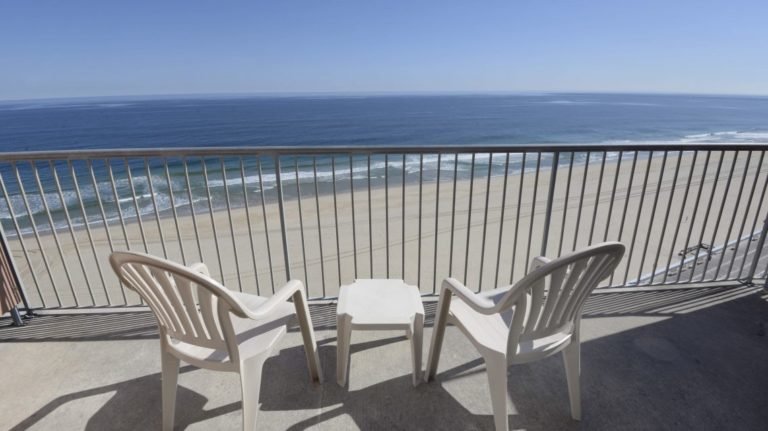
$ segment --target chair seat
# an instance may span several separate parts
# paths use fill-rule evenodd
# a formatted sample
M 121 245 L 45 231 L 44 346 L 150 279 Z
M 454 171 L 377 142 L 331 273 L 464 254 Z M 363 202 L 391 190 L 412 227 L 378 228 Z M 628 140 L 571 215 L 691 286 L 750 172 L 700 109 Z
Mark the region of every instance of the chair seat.
M 258 355 L 271 349 L 286 332 L 286 326 L 295 313 L 295 309 L 292 303 L 286 302 L 279 305 L 263 319 L 255 320 L 231 316 L 232 325 L 238 341 L 240 358 L 244 359 Z M 203 361 L 207 362 L 206 368 L 221 369 L 229 369 L 230 359 L 226 350 L 209 348 L 194 345 L 177 340 L 171 339 L 171 347 L 178 353 L 182 360 L 193 363 L 197 361 Z M 269 298 L 237 292 L 231 293 L 248 308 L 254 310 Z
M 509 325 L 505 319 L 509 318 L 513 311 L 488 315 L 478 313 L 463 301 L 457 300 L 450 303 L 450 319 L 453 324 L 461 328 L 464 333 L 479 347 L 506 355 L 509 332 Z M 522 340 L 518 344 L 514 357 L 509 358 L 511 363 L 522 363 L 548 356 L 561 350 L 569 344 L 572 334 L 572 327 L 568 326 L 558 332 L 544 337 Z

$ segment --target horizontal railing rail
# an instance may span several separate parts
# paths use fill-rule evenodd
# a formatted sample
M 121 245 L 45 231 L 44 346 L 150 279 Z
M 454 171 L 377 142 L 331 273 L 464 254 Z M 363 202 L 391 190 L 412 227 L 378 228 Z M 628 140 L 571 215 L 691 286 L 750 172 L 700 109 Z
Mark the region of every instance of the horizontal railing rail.
M 106 263 L 110 251 L 126 249 L 150 253 L 187 264 L 205 260 L 216 279 L 233 289 L 267 295 L 289 278 L 303 279 L 311 299 L 334 298 L 340 285 L 358 278 L 401 278 L 420 287 L 423 294 L 435 294 L 443 277 L 454 276 L 479 291 L 508 285 L 525 275 L 531 258 L 540 254 L 554 257 L 597 242 L 617 240 L 627 244 L 627 252 L 615 275 L 601 287 L 665 286 L 764 280 L 768 261 L 765 245 L 768 169 L 765 143 L 711 144 L 618 143 L 614 144 L 536 144 L 519 146 L 437 147 L 380 146 L 125 149 L 0 153 L 0 219 L 5 239 L 32 307 L 53 308 L 123 306 L 141 305 L 138 297 L 122 287 Z

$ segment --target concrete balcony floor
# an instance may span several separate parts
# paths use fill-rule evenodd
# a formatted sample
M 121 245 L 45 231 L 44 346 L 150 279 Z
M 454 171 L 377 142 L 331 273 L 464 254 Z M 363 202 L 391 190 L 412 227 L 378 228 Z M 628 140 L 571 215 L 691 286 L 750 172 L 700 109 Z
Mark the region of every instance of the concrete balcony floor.
M 583 325 L 582 370 L 583 421 L 571 420 L 564 373 L 560 356 L 509 368 L 509 419 L 512 429 L 545 430 L 579 429 L 592 430 L 642 429 L 766 429 L 768 425 L 768 335 L 768 295 L 759 287 L 712 287 L 680 290 L 611 292 L 592 295 L 586 307 Z M 392 332 L 354 332 L 349 388 L 339 388 L 335 382 L 335 305 L 312 306 L 325 376 L 324 385 L 310 385 L 299 333 L 292 329 L 265 366 L 258 427 L 265 430 L 341 430 L 368 429 L 469 430 L 492 429 L 493 423 L 484 365 L 476 351 L 455 327 L 448 328 L 437 381 L 411 387 L 410 348 L 403 334 Z M 103 314 L 51 315 L 35 318 L 27 327 L 11 328 L 8 320 L 0 321 L 0 365 L 4 385 L 0 399 L 0 429 L 31 429 L 148 430 L 161 428 L 159 353 L 153 317 L 147 312 Z M 184 367 L 179 382 L 175 424 L 182 430 L 241 429 L 240 389 L 236 375 Z M 431 334 L 431 319 L 425 331 L 425 358 Z M 435 303 L 426 304 L 431 318 Z

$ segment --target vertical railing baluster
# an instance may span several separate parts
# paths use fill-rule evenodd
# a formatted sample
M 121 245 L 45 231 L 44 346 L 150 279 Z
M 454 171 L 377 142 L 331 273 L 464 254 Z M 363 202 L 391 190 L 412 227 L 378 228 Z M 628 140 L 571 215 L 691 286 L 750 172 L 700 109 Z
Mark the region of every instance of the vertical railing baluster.
M 104 227 L 110 251 L 111 254 L 115 249 L 109 226 L 109 224 L 104 207 L 103 202 L 91 160 L 89 158 L 86 162 L 94 190 L 95 195 Z M 127 297 L 124 284 L 123 284 L 122 280 L 118 280 L 123 300 L 123 305 L 128 305 Z M 115 201 L 119 218 L 122 222 L 122 213 L 120 210 L 119 203 L 115 196 Z M 77 178 L 74 175 L 74 169 L 70 163 L 70 168 L 73 173 L 73 178 Z M 127 235 L 126 238 L 126 246 L 129 250 L 130 248 L 127 241 Z M 107 164 L 107 160 L 105 158 L 105 164 Z
M 320 211 L 319 195 L 317 175 L 317 160 L 316 156 L 313 156 L 313 177 L 317 219 L 318 233 L 318 240 L 320 260 L 320 264 L 322 283 L 322 289 L 323 297 L 326 297 L 325 267 L 325 263 L 323 251 L 322 231 Z
M 374 278 L 373 255 L 374 250 L 372 228 L 372 207 L 371 184 L 371 153 L 367 153 L 367 185 L 368 207 L 368 222 L 369 244 L 369 259 L 370 257 L 369 268 L 370 272 L 369 274 L 371 278 Z
M 578 235 L 580 231 L 580 225 L 582 213 L 583 204 L 584 200 L 585 188 L 588 176 L 588 172 L 590 161 L 591 156 L 591 152 L 587 152 L 585 164 L 584 169 L 584 174 L 582 178 L 582 184 L 580 193 L 579 198 L 579 202 L 575 227 L 574 232 L 574 237 L 572 247 L 572 251 L 576 249 L 577 245 Z M 599 196 L 600 183 L 598 181 L 598 194 Z M 597 199 L 595 202 L 595 207 L 597 207 Z
M 499 287 L 498 284 L 502 246 L 506 202 L 509 167 L 509 158 L 510 152 L 505 152 L 505 165 L 503 181 L 500 217 L 500 223 L 498 239 L 498 245 L 494 281 L 493 288 Z
M 745 166 L 740 185 L 739 184 L 736 200 L 734 206 L 734 211 L 728 224 L 728 229 L 723 244 L 722 252 L 715 272 L 715 279 L 717 279 L 719 275 L 723 260 L 727 251 L 727 250 L 737 213 L 740 208 L 741 198 L 743 194 L 744 188 L 752 157 L 752 152 L 748 151 Z M 731 259 L 736 259 L 735 251 Z M 731 175 L 732 177 L 734 169 L 732 167 Z M 733 167 L 735 168 L 735 162 Z M 726 196 L 728 194 L 726 190 Z
M 162 228 L 161 223 L 160 216 L 155 194 L 153 182 L 148 161 L 146 157 L 143 159 L 144 163 L 147 180 L 149 186 L 151 198 L 155 215 L 156 222 L 157 224 L 159 237 L 163 253 L 164 258 L 168 259 L 167 248 L 166 249 L 165 239 Z
M 262 216 L 264 227 L 265 240 L 266 244 L 269 269 L 272 293 L 274 294 L 275 288 L 273 262 L 271 254 L 271 244 L 267 219 L 266 209 L 265 192 L 261 159 L 261 155 L 257 155 L 257 166 L 260 192 L 260 196 L 262 212 Z
M 727 180 L 725 189 L 714 227 L 711 243 L 711 247 L 714 248 L 718 230 L 720 224 L 730 188 L 733 176 L 739 155 L 739 151 L 736 151 L 734 155 Z M 712 257 L 711 253 L 704 265 L 701 281 L 703 281 L 706 276 L 707 270 Z M 722 248 L 721 257 L 726 251 L 726 247 L 728 239 L 726 238 Z M 716 280 L 718 275 L 717 270 L 712 279 L 712 280 Z M 738 206 L 738 200 L 736 204 Z
M 249 205 L 245 171 L 245 165 L 243 157 L 240 157 L 239 160 L 241 180 L 245 210 L 246 222 L 248 231 L 250 248 L 254 273 L 254 277 L 256 286 L 256 294 L 260 296 L 260 283 L 258 275 L 258 268 L 255 250 L 254 237 L 251 220 L 250 205 Z
M 526 255 L 524 274 L 527 274 L 529 268 L 528 264 L 531 260 L 531 249 L 533 233 L 537 195 L 541 165 L 542 152 L 537 154 L 536 168 L 534 178 L 533 196 L 532 199 L 529 225 L 528 240 Z M 553 162 L 557 164 L 555 159 L 559 159 L 559 153 L 553 153 Z M 548 229 L 549 220 L 546 219 L 544 229 Z M 545 215 L 545 219 L 551 212 L 551 205 Z M 543 252 L 542 255 L 546 252 L 546 245 L 542 245 Z M 545 232 L 544 239 L 549 235 Z M 553 196 L 551 192 L 549 196 Z
M 509 283 L 512 284 L 514 279 L 515 266 L 517 261 L 516 258 L 518 246 L 518 236 L 520 225 L 520 218 L 525 175 L 527 156 L 527 152 L 523 152 L 522 155 L 521 167 L 518 191 L 518 196 L 515 220 L 515 229 L 512 248 L 512 257 L 510 263 L 510 272 Z
M 417 280 L 416 285 L 419 286 L 421 285 L 421 271 L 422 249 L 422 224 L 423 180 L 423 153 L 420 154 L 419 177 L 419 198 L 418 221 L 418 237 Z M 405 253 L 402 255 L 405 256 Z
M 698 209 L 704 186 L 706 182 L 706 175 L 712 152 L 707 150 L 704 165 L 702 171 L 702 176 L 693 208 L 691 219 L 689 223 L 689 227 L 684 244 L 684 248 L 681 254 L 681 258 L 679 263 L 679 267 L 674 284 L 679 283 L 682 271 L 684 268 L 686 251 L 684 250 L 689 246 L 690 240 L 694 227 L 695 218 L 698 213 Z M 691 273 L 695 267 L 695 257 Z M 698 248 L 696 252 L 698 255 Z
M 117 188 L 117 184 L 114 175 L 114 173 L 110 159 L 105 159 L 105 165 L 106 165 L 115 203 L 117 209 L 122 231 L 127 248 L 130 250 L 130 242 L 124 217 L 122 212 L 122 208 L 120 204 L 120 200 Z M 139 304 L 145 305 L 143 298 L 139 297 Z M 132 199 L 135 203 L 135 192 L 132 197 Z M 95 176 L 92 171 L 92 176 L 95 182 Z M 132 188 L 132 182 L 129 178 L 129 182 Z M 146 247 L 144 252 L 147 252 Z
M 440 217 L 440 171 L 442 171 L 442 167 L 443 153 L 437 153 L 437 178 L 435 182 L 435 242 L 434 263 L 432 266 L 432 294 L 437 293 L 437 242 L 440 235 L 439 227 Z
M 668 152 L 665 150 L 663 157 L 656 190 L 652 207 L 650 220 L 648 226 L 646 238 L 643 247 L 643 251 L 638 271 L 637 280 L 639 285 L 641 278 L 651 236 L 653 230 L 656 211 L 663 182 L 664 173 L 668 157 Z M 662 233 L 659 239 L 659 249 L 663 241 L 666 228 L 666 218 L 663 226 Z M 675 179 L 670 195 L 674 195 L 674 188 L 679 169 L 679 162 L 675 173 Z M 655 267 L 651 271 L 655 271 Z
M 487 174 L 486 190 L 484 214 L 480 255 L 480 264 L 479 269 L 480 273 L 478 285 L 478 292 L 482 290 L 483 272 L 484 266 L 485 248 L 487 232 L 488 212 L 490 191 L 492 164 L 492 160 L 494 153 L 489 153 L 488 173 Z
M 623 159 L 623 151 L 618 152 L 618 160 L 615 169 L 614 179 L 612 188 L 611 192 L 611 196 L 609 200 L 609 208 L 607 214 L 604 233 L 603 237 L 603 241 L 607 241 L 608 237 L 609 229 L 611 225 L 611 219 L 612 219 L 615 197 L 618 185 L 618 182 L 621 170 L 621 166 Z M 620 240 L 621 235 L 617 236 L 617 240 Z
M 590 231 L 588 239 L 588 245 L 591 245 L 593 242 L 593 236 L 596 222 L 597 218 L 597 214 L 601 197 L 602 187 L 603 182 L 604 178 L 604 170 L 607 156 L 607 152 L 603 150 L 597 189 L 595 197 Z M 586 169 L 584 181 L 586 182 L 587 177 L 586 174 Z M 606 226 L 609 222 L 608 220 Z M 583 197 L 583 190 L 582 195 Z
M 336 155 L 332 155 L 331 158 L 332 180 L 333 203 L 334 209 L 335 236 L 336 238 L 336 251 L 338 275 L 338 284 L 342 285 L 341 264 L 340 241 L 339 232 L 337 195 L 336 180 Z
M 190 213 L 193 225 L 198 253 L 200 261 L 204 261 L 201 242 L 200 231 L 199 232 L 197 217 L 194 206 L 194 199 L 192 189 L 188 163 L 188 162 L 185 156 L 182 160 L 184 169 L 184 173 L 187 190 L 188 200 L 190 208 Z
M 570 158 L 568 170 L 568 174 L 566 184 L 565 196 L 563 202 L 563 214 L 559 239 L 558 252 L 558 256 L 562 255 L 562 247 L 565 234 L 565 230 L 567 218 L 567 212 L 569 204 L 570 196 L 570 192 L 574 160 L 576 156 L 575 152 L 570 153 Z M 578 224 L 575 230 L 578 231 Z
M 183 264 L 187 265 L 189 264 L 186 257 L 181 230 L 179 224 L 178 216 L 173 188 L 173 184 L 170 173 L 169 162 L 167 158 L 163 158 L 163 162 L 168 190 L 170 205 L 172 212 L 174 225 L 179 243 L 179 248 Z
M 474 183 L 476 153 L 473 152 L 471 157 L 470 178 L 470 182 L 468 200 L 467 234 L 466 238 L 464 268 L 464 276 L 463 281 L 468 284 L 468 263 L 470 251 L 471 229 L 471 225 Z
M 350 192 L 351 204 L 352 232 L 354 277 L 356 280 L 358 277 L 357 247 L 356 234 L 355 202 L 354 195 L 354 178 L 353 161 L 353 157 L 352 153 L 349 154 L 350 170 Z
M 385 155 L 385 235 L 386 239 L 385 243 L 386 269 L 386 274 L 387 278 L 390 278 L 390 260 L 389 227 L 389 159 L 389 155 L 387 152 Z
M 287 230 L 284 206 L 284 196 L 282 184 L 281 161 L 280 155 L 275 155 L 274 160 L 276 175 L 276 183 L 280 224 L 284 262 L 286 270 L 286 280 L 292 280 L 289 249 L 288 247 Z
M 435 216 L 435 224 L 434 228 L 435 236 L 435 241 L 433 259 L 434 259 L 433 266 L 433 286 L 432 293 L 436 294 L 437 278 L 438 252 L 439 222 L 439 205 L 440 193 L 441 171 L 442 153 L 438 153 L 437 165 L 436 184 Z
M 747 203 L 744 207 L 744 212 L 737 239 L 737 242 L 733 252 L 733 257 L 730 262 L 726 275 L 726 279 L 728 279 L 732 271 L 734 263 L 740 247 L 744 233 L 744 230 L 749 213 L 757 186 L 759 176 L 763 163 L 765 152 L 760 152 L 760 157 L 755 172 Z M 748 233 L 750 241 L 754 235 L 754 231 Z M 742 259 L 742 262 L 746 261 L 748 248 Z M 749 167 L 747 164 L 747 168 L 744 173 L 745 178 L 747 176 Z M 742 273 L 740 271 L 735 278 L 738 279 Z
M 453 182 L 452 193 L 452 207 L 451 218 L 450 241 L 449 268 L 448 275 L 452 277 L 453 275 L 453 267 L 454 243 L 455 223 L 456 201 L 456 195 L 458 167 L 458 162 L 459 154 L 455 152 L 454 157 Z
M 637 215 L 635 219 L 635 225 L 633 231 L 632 238 L 630 242 L 630 246 L 626 261 L 627 262 L 626 267 L 623 284 L 627 286 L 629 272 L 631 263 L 640 222 L 640 217 L 644 209 L 643 206 L 647 189 L 648 181 L 653 160 L 653 151 L 650 151 L 647 161 L 643 183 L 641 190 L 640 199 L 638 206 Z M 629 201 L 629 194 L 627 198 Z
M 546 256 L 548 244 L 549 231 L 551 222 L 554 196 L 556 185 L 557 175 L 559 168 L 559 162 L 560 152 L 554 152 L 553 154 L 548 194 L 543 229 L 541 251 L 540 256 Z M 567 195 L 564 210 L 567 208 Z M 533 223 L 533 212 L 532 210 L 531 222 Z M 571 153 L 571 163 L 573 159 L 573 153 Z M 526 265 L 531 261 L 527 258 Z M 539 169 L 537 165 L 537 176 Z M 541 157 L 541 154 L 539 154 L 539 161 Z M 536 181 L 538 184 L 538 177 Z M 534 194 L 534 201 L 535 199 L 535 193 Z
M 304 290 L 309 298 L 309 272 L 307 269 L 307 247 L 304 238 L 304 212 L 301 206 L 301 178 L 299 178 L 299 158 L 294 156 L 294 168 L 296 171 L 296 201 L 299 206 L 299 232 L 301 232 L 301 260 L 304 265 Z
M 131 169 L 127 158 L 124 158 L 123 160 L 126 171 L 129 186 L 131 193 L 132 203 L 133 203 L 136 215 L 136 219 L 139 227 L 140 233 L 144 247 L 146 253 L 150 253 L 143 225 L 140 208 L 139 208 Z
M 666 282 L 670 268 L 675 245 L 678 237 L 683 215 L 685 213 L 685 209 L 691 185 L 691 179 L 692 179 L 698 155 L 698 151 L 694 151 L 693 159 L 691 163 L 691 167 L 687 178 L 687 182 L 682 200 L 674 234 L 669 249 L 668 263 L 664 272 L 664 277 L 661 284 L 666 284 Z M 668 204 L 668 209 L 672 205 L 674 193 L 670 193 L 670 198 Z M 680 151 L 678 156 L 680 161 L 684 156 L 684 152 Z M 679 273 L 682 268 L 681 266 L 677 272 Z
M 639 153 L 636 150 L 633 154 L 633 159 L 631 167 L 626 195 L 618 234 L 617 241 L 621 241 L 624 227 L 633 184 L 637 161 Z M 614 276 L 616 271 L 610 275 L 609 285 L 613 285 Z M 629 269 L 629 260 L 626 260 L 626 264 L 627 272 Z M 606 223 L 606 231 L 607 233 L 608 226 L 611 223 Z M 609 209 L 609 221 L 611 211 Z M 626 278 L 623 284 L 626 285 Z M 617 169 L 617 177 L 619 173 Z M 615 190 L 615 184 L 614 186 L 614 192 Z
M 304 272 L 305 290 L 306 296 L 309 297 L 310 277 L 308 272 L 305 239 L 305 235 L 303 217 L 303 211 L 301 197 L 302 199 L 301 192 L 299 170 L 299 157 L 294 157 L 294 164 L 296 180 L 297 201 L 298 205 L 300 234 L 301 240 L 302 259 Z
M 131 246 L 121 205 L 118 190 L 111 162 L 107 159 L 103 159 L 107 170 L 109 179 L 114 200 L 124 239 L 127 249 L 131 251 Z M 95 188 L 98 189 L 95 176 L 95 173 L 91 165 L 91 176 Z
M 96 301 L 90 279 L 84 263 L 69 211 L 67 203 L 64 198 L 63 191 L 58 173 L 52 160 L 48 160 L 48 166 L 51 171 L 56 191 L 59 197 L 60 203 L 65 215 L 65 218 L 77 259 L 84 277 L 86 287 L 91 301 L 91 305 L 96 305 Z M 87 226 L 88 223 L 86 214 L 83 215 L 85 225 Z M 97 268 L 100 274 L 100 268 L 97 263 Z M 58 250 L 63 254 L 63 250 Z
M 725 157 L 725 151 L 720 151 L 720 156 L 713 181 L 712 190 L 706 207 L 705 214 L 701 229 L 699 236 L 698 247 L 694 256 L 693 263 L 687 283 L 692 283 L 693 277 L 698 260 L 700 251 L 703 245 L 703 243 L 710 212 L 715 195 L 722 167 Z M 712 246 L 711 244 L 707 252 L 707 262 L 710 258 L 710 255 Z M 706 178 L 702 178 L 702 183 L 704 182 Z
M 234 227 L 228 181 L 226 170 L 226 165 L 223 156 L 220 160 L 220 166 L 223 182 L 223 186 L 225 193 L 225 204 L 226 204 L 228 220 L 230 229 L 231 239 L 233 250 L 233 255 L 237 276 L 239 292 L 243 292 L 242 274 L 240 268 Z
M 205 158 L 201 156 L 201 165 L 207 200 L 209 213 L 211 222 L 212 232 L 220 273 L 220 282 L 226 286 L 226 279 L 221 254 L 221 250 L 218 239 L 219 237 L 217 231 L 214 214 L 213 201 L 211 193 L 207 167 L 207 162 Z
M 402 238 L 401 247 L 401 268 L 403 281 L 406 279 L 405 271 L 405 267 L 406 235 L 405 237 L 406 229 L 405 225 L 406 215 L 406 154 L 402 154 L 402 177 L 401 188 L 402 186 L 401 195 L 402 199 L 401 208 L 401 240 Z

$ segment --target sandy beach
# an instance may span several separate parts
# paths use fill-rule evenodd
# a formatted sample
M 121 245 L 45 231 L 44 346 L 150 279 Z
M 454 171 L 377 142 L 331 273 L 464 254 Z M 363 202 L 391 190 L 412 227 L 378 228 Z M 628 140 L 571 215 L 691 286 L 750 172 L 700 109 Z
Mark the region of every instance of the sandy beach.
M 353 193 L 347 183 L 335 194 L 313 195 L 315 190 L 302 184 L 301 201 L 289 197 L 284 202 L 290 276 L 305 282 L 310 298 L 334 297 L 340 285 L 358 278 L 401 278 L 418 285 L 423 293 L 433 293 L 444 277 L 452 276 L 464 281 L 470 288 L 486 290 L 506 285 L 522 277 L 530 259 L 542 250 L 551 168 L 542 169 L 536 184 L 534 171 L 507 177 L 497 176 L 455 181 L 444 171 L 440 182 L 406 183 L 394 178 L 388 187 L 372 187 L 369 200 L 367 181 L 355 179 Z M 734 153 L 712 153 L 704 175 L 707 152 L 700 152 L 694 161 L 693 153 L 671 153 L 666 157 L 626 159 L 586 165 L 580 162 L 557 169 L 546 254 L 550 257 L 605 240 L 618 240 L 632 247 L 617 270 L 612 284 L 619 285 L 680 261 L 679 250 L 702 242 L 716 246 L 749 234 L 756 218 L 760 229 L 764 211 L 758 208 L 768 169 L 757 172 L 760 154 L 740 153 L 734 165 Z M 273 190 L 267 192 L 267 206 L 250 199 L 247 207 L 167 217 L 142 216 L 141 223 L 111 223 L 108 230 L 94 223 L 89 229 L 61 230 L 40 235 L 42 255 L 34 235 L 24 235 L 25 254 L 18 237 L 8 241 L 31 303 L 56 307 L 138 304 L 138 296 L 122 290 L 107 261 L 111 249 L 147 252 L 188 264 L 203 260 L 210 268 L 212 276 L 230 288 L 267 296 L 287 279 L 278 205 Z M 730 262 L 724 262 L 718 276 L 724 279 Z M 529 167 L 534 166 L 536 154 L 529 154 Z M 741 268 L 733 267 L 731 279 Z M 64 252 L 59 254 L 56 238 Z M 716 258 L 708 265 L 719 265 Z

